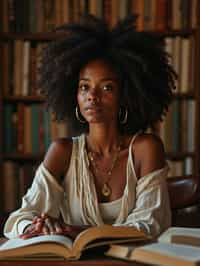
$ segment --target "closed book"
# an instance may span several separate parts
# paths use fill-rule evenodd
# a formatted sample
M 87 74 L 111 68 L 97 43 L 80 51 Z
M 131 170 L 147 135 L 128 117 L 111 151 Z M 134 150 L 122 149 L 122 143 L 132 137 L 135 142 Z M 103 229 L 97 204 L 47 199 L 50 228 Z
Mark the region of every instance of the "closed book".
M 55 29 L 56 24 L 55 11 L 57 10 L 56 5 L 57 1 L 47 0 L 43 1 L 42 0 L 43 6 L 44 22 L 44 26 L 43 31 L 51 31 L 54 27 Z
M 180 92 L 182 93 L 186 93 L 190 91 L 191 89 L 190 79 L 189 77 L 190 69 L 189 71 L 190 66 L 190 62 L 192 53 L 191 54 L 192 48 L 192 43 L 190 38 L 182 38 L 181 53 L 181 64 L 180 81 Z
M 4 126 L 4 132 L 3 132 L 5 137 L 4 140 L 4 149 L 5 153 L 9 153 L 13 152 L 14 146 L 14 144 L 13 146 L 15 140 L 13 135 L 14 131 L 12 120 L 14 111 L 15 110 L 15 106 L 13 104 L 7 103 L 4 108 L 4 114 L 3 118 Z
M 171 106 L 172 110 L 172 125 L 171 123 L 172 131 L 172 152 L 177 152 L 181 151 L 181 137 L 182 133 L 181 122 L 181 103 L 179 99 L 174 99 Z
M 94 1 L 89 1 L 89 14 L 91 14 L 100 18 L 102 18 L 103 14 L 103 1 L 101 0 L 96 0 Z
M 38 104 L 32 104 L 31 106 L 31 110 L 32 126 L 32 153 L 36 155 L 40 154 L 39 153 L 39 117 Z
M 138 17 L 136 23 L 136 27 L 138 31 L 143 31 L 144 29 L 144 7 L 145 9 L 144 3 L 145 5 L 144 0 L 136 0 L 132 1 L 132 7 L 131 9 L 133 14 L 137 15 Z
M 178 76 L 176 81 L 175 82 L 176 87 L 175 92 L 176 93 L 180 92 L 180 84 L 181 68 L 181 37 L 179 36 L 175 36 L 177 37 L 173 38 L 173 42 L 172 57 L 172 61 L 174 69 L 176 72 Z
M 41 0 L 37 0 L 37 4 L 36 5 L 36 1 L 32 0 L 29 0 L 29 19 L 28 17 L 29 23 L 29 32 L 34 33 L 35 33 L 38 31 L 37 24 L 39 19 L 40 21 L 40 15 L 38 13 L 37 5 L 39 5 L 39 1 Z
M 4 43 L 2 46 L 2 54 L 1 52 L 3 67 L 4 65 L 3 69 L 4 73 L 2 76 L 2 81 L 3 95 L 6 96 L 10 95 L 9 78 L 10 78 L 9 71 L 9 43 Z
M 19 40 L 15 40 L 14 45 L 14 95 L 16 95 L 18 96 L 22 94 L 22 72 L 23 48 L 23 41 Z
M 171 25 L 173 30 L 176 30 L 181 29 L 181 9 L 180 11 L 181 0 L 172 0 L 172 6 L 171 4 L 172 12 L 172 23 Z
M 1 23 L 0 24 L 0 31 L 3 32 L 9 32 L 9 9 L 8 0 L 2 0 L 1 3 L 0 18 Z
M 104 0 L 103 3 L 103 15 L 104 19 L 108 25 L 111 25 L 111 15 L 110 15 L 112 11 L 112 4 L 111 0 Z
M 18 189 L 17 170 L 17 166 L 15 162 L 10 161 L 7 161 L 3 162 L 3 187 L 4 195 L 3 200 L 4 210 L 8 212 L 13 211 L 17 206 Z
M 162 31 L 166 29 L 167 27 L 167 0 L 157 0 L 156 13 L 156 19 L 155 26 L 156 24 L 155 30 Z
M 23 103 L 19 103 L 17 107 L 17 114 L 18 118 L 16 119 L 18 119 L 17 128 L 17 151 L 20 153 L 24 153 L 24 123 L 25 105 Z
M 31 154 L 32 152 L 32 126 L 31 111 L 31 107 L 30 105 L 26 105 L 25 107 L 24 105 L 24 153 L 27 154 Z
M 190 26 L 190 14 L 191 2 L 194 0 L 190 1 L 186 0 L 181 0 L 180 8 L 181 14 L 181 29 L 188 29 Z
M 51 120 L 50 119 L 50 115 L 48 111 L 47 113 L 46 109 L 43 113 L 44 117 L 44 145 L 45 151 L 47 150 L 49 146 L 51 141 L 50 128 L 50 124 Z
M 186 117 L 187 115 L 186 122 L 187 123 L 186 130 L 186 150 L 189 152 L 194 152 L 195 148 L 195 130 L 196 108 L 196 104 L 194 100 L 195 99 L 191 99 L 187 101 L 187 112 Z
M 29 41 L 25 41 L 23 44 L 22 61 L 22 82 L 21 95 L 24 96 L 28 96 L 29 92 L 30 77 L 29 73 L 30 69 L 30 43 Z

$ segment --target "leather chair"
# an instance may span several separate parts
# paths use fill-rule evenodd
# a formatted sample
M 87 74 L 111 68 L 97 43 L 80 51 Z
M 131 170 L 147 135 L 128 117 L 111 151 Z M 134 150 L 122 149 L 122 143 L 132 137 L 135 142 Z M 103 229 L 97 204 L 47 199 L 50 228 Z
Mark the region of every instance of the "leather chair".
M 168 184 L 168 188 L 172 213 L 172 225 L 175 226 L 196 227 L 200 227 L 200 176 L 186 175 L 188 176 L 171 177 L 167 180 Z

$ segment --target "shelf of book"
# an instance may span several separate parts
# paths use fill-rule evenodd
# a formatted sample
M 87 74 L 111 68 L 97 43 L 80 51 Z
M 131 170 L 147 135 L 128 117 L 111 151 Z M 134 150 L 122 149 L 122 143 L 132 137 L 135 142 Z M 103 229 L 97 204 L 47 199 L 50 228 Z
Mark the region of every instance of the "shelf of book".
M 0 124 L 4 125 L 0 129 L 0 169 L 2 174 L 4 168 L 17 169 L 16 180 L 19 176 L 18 172 L 23 172 L 24 165 L 37 164 L 42 158 L 51 140 L 57 137 L 68 135 L 70 131 L 70 126 L 64 123 L 59 125 L 52 121 L 51 115 L 43 109 L 44 98 L 39 94 L 36 86 L 37 74 L 36 70 L 39 65 L 39 54 L 47 42 L 64 37 L 64 32 L 55 33 L 50 31 L 63 23 L 79 19 L 79 14 L 90 13 L 104 18 L 110 25 L 114 25 L 118 18 L 124 18 L 129 12 L 138 14 L 137 31 L 150 31 L 164 39 L 167 52 L 171 54 L 171 62 L 179 76 L 171 107 L 164 122 L 159 125 L 159 133 L 164 142 L 167 153 L 167 157 L 174 166 L 171 175 L 191 174 L 200 172 L 200 119 L 200 75 L 198 66 L 200 59 L 200 4 L 198 0 L 184 1 L 184 6 L 179 7 L 174 3 L 182 1 L 167 1 L 155 0 L 147 7 L 145 6 L 147 2 L 143 0 L 123 1 L 108 0 L 92 1 L 84 1 L 78 6 L 78 1 L 21 1 L 20 10 L 26 10 L 29 15 L 24 17 L 19 15 L 19 9 L 15 10 L 18 2 L 13 6 L 14 1 L 2 0 L 0 4 L 0 42 L 0 89 Z M 4 187 L 3 181 L 5 177 L 0 180 L 0 185 Z M 4 205 L 0 203 L 1 210 L 5 209 Z M 58 17 L 58 9 L 60 12 Z

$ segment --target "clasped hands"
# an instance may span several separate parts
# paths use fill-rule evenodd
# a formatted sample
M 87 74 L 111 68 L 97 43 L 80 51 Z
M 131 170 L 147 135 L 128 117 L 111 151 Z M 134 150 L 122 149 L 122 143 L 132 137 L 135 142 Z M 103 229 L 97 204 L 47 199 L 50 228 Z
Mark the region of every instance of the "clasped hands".
M 33 218 L 32 223 L 27 227 L 22 235 L 20 235 L 20 238 L 25 239 L 27 239 L 35 236 L 53 234 L 59 234 L 66 235 L 73 239 L 84 229 L 80 226 L 70 225 L 65 224 L 61 219 L 54 218 L 46 214 L 42 214 L 39 216 L 37 216 Z

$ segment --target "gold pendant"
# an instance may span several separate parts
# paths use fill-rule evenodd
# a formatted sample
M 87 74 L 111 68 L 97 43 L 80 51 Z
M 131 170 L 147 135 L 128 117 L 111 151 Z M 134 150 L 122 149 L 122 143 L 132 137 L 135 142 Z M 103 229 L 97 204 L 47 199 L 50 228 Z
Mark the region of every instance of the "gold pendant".
M 106 197 L 110 196 L 112 191 L 111 190 L 110 186 L 106 183 L 104 183 L 101 192 L 102 190 L 102 194 Z

